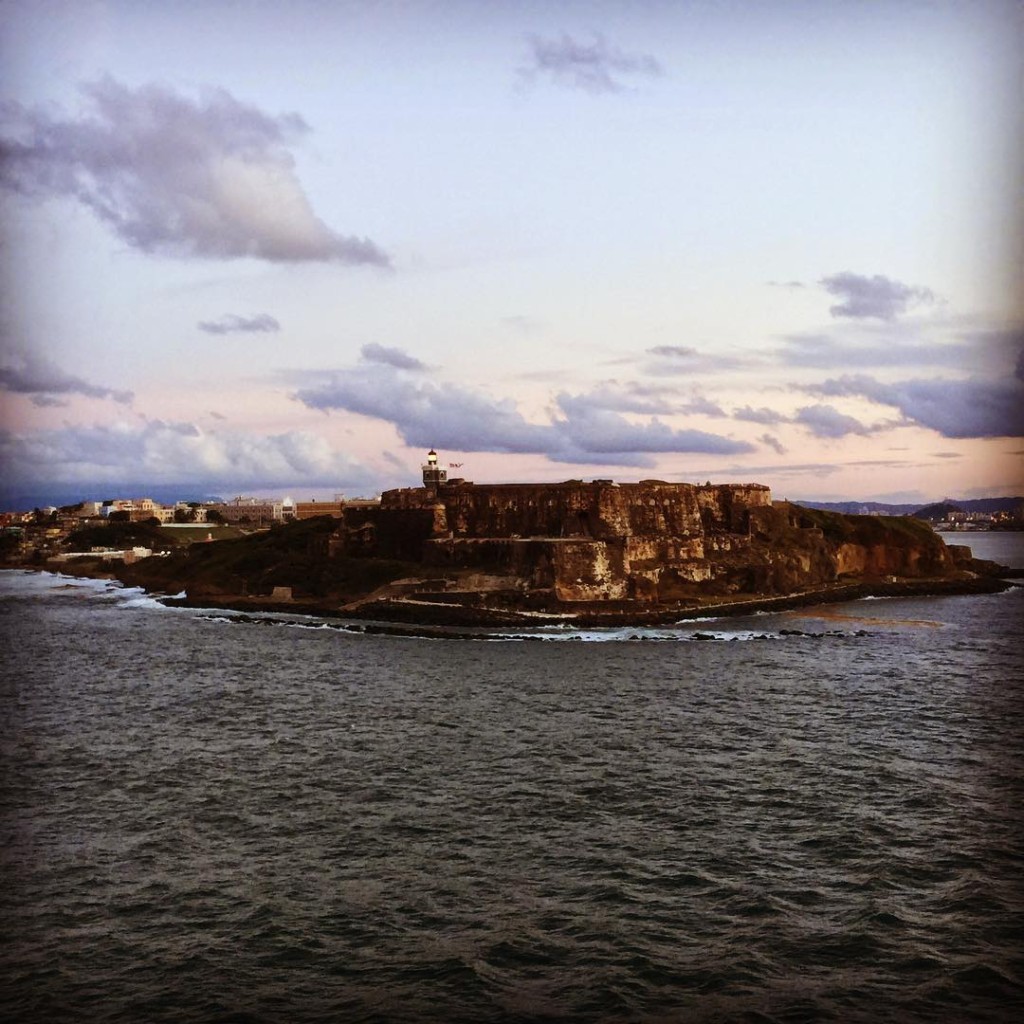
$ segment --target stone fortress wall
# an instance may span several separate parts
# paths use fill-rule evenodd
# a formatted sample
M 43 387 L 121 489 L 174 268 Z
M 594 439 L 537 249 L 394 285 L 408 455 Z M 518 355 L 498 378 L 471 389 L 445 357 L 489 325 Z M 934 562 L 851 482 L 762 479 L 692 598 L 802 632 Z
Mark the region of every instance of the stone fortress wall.
M 438 568 L 479 570 L 522 580 L 533 590 L 550 590 L 559 601 L 658 600 L 660 592 L 708 583 L 715 575 L 715 557 L 747 549 L 761 509 L 771 509 L 771 490 L 759 484 L 702 485 L 651 480 L 619 485 L 610 481 L 481 485 L 453 479 L 444 486 L 393 490 L 382 494 L 376 537 L 378 554 L 388 557 L 417 558 Z

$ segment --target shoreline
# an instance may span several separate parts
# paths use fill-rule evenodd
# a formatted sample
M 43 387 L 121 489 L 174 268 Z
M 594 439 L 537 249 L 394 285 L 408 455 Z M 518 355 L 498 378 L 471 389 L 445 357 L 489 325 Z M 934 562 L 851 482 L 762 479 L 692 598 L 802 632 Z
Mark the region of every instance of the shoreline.
M 96 579 L 114 581 L 137 588 L 166 606 L 248 614 L 255 613 L 290 614 L 352 621 L 355 631 L 390 635 L 463 638 L 481 636 L 454 630 L 561 626 L 578 629 L 668 626 L 686 621 L 738 617 L 819 605 L 832 605 L 872 598 L 946 596 L 964 596 L 1002 592 L 1024 585 L 1021 581 L 1004 577 L 936 578 L 846 583 L 784 595 L 748 595 L 739 598 L 692 605 L 682 604 L 601 610 L 575 605 L 560 611 L 523 611 L 399 598 L 343 604 L 303 598 L 281 601 L 238 594 L 179 596 L 145 586 L 109 570 L 74 574 L 57 567 L 14 565 L 4 567 L 15 572 L 48 573 L 73 579 Z
M 474 628 L 560 626 L 582 629 L 663 626 L 690 620 L 729 618 L 810 606 L 845 603 L 870 598 L 929 596 L 963 596 L 1002 592 L 1022 585 L 1002 578 L 978 577 L 967 579 L 906 580 L 891 582 L 861 582 L 778 596 L 753 596 L 710 604 L 661 606 L 655 608 L 606 611 L 576 609 L 559 612 L 522 611 L 397 599 L 367 603 L 354 607 L 300 599 L 282 603 L 243 595 L 183 597 L 152 595 L 170 607 L 205 608 L 229 611 L 308 615 L 364 622 L 385 623 L 438 628 Z

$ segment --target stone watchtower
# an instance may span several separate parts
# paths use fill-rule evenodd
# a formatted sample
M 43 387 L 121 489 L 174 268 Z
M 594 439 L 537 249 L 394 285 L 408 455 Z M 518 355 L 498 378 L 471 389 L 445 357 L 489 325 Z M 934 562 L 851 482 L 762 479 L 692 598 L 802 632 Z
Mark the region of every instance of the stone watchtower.
M 427 463 L 422 466 L 423 487 L 436 491 L 447 483 L 447 470 L 439 467 L 437 461 L 437 453 L 432 448 L 427 455 Z

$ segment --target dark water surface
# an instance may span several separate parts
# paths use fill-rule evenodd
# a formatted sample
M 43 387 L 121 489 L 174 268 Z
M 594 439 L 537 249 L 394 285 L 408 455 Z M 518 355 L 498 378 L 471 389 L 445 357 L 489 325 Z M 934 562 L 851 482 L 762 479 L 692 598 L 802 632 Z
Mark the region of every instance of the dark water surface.
M 2 1018 L 26 1021 L 1006 1021 L 1024 1012 L 1022 794 L 1024 679 L 1020 641 L 1024 590 L 979 597 L 882 600 L 648 631 L 538 631 L 549 640 L 457 641 L 384 637 L 175 609 L 102 583 L 0 573 L 3 674 Z

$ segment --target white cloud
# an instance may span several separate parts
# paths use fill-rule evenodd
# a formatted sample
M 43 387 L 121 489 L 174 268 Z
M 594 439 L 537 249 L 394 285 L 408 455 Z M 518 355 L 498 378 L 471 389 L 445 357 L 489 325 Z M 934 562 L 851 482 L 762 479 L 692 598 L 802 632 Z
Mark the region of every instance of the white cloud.
M 867 276 L 846 271 L 834 274 L 821 279 L 818 283 L 827 291 L 841 300 L 829 309 L 832 317 L 859 318 L 875 318 L 883 320 L 893 320 L 913 306 L 933 303 L 936 297 L 928 288 L 908 285 L 881 275 Z
M 271 116 L 221 90 L 207 90 L 196 101 L 158 84 L 132 89 L 108 77 L 81 87 L 86 107 L 77 117 L 63 117 L 11 103 L 6 109 L 1 184 L 31 197 L 72 197 L 87 207 L 130 246 L 145 252 L 222 259 L 249 257 L 273 261 L 336 261 L 352 264 L 388 265 L 388 257 L 370 239 L 338 235 L 316 216 L 296 175 L 290 143 L 309 128 L 298 115 Z
M 806 390 L 825 396 L 854 396 L 867 398 L 877 403 L 894 407 L 908 420 L 937 431 L 947 438 L 978 438 L 1008 436 L 1024 436 L 1024 382 L 1017 378 L 998 380 L 936 380 L 914 379 L 887 385 L 868 375 L 843 375 Z
M 268 314 L 257 314 L 249 316 L 241 316 L 233 314 L 227 314 L 215 321 L 200 321 L 197 325 L 199 329 L 207 333 L 218 335 L 223 335 L 233 333 L 272 333 L 280 331 L 280 323 L 273 317 Z
M 641 397 L 603 387 L 590 394 L 556 396 L 557 412 L 547 423 L 529 422 L 511 399 L 496 399 L 460 386 L 429 381 L 413 381 L 388 364 L 366 364 L 331 376 L 321 384 L 300 389 L 293 397 L 309 407 L 326 411 L 338 409 L 370 416 L 393 424 L 404 441 L 414 447 L 442 447 L 458 451 L 543 454 L 553 461 L 650 465 L 652 453 L 683 452 L 734 454 L 754 450 L 750 444 L 699 430 L 675 429 L 654 417 L 640 424 L 626 419 L 617 410 L 648 408 Z
M 794 422 L 805 427 L 816 437 L 828 439 L 837 439 L 850 434 L 867 435 L 870 431 L 862 423 L 853 417 L 840 413 L 831 406 L 821 404 L 814 406 L 809 406 L 799 409 L 793 419 Z
M 391 366 L 397 369 L 421 371 L 428 369 L 425 364 L 397 347 L 388 347 L 375 343 L 371 343 L 361 347 L 361 356 L 363 360 Z
M 87 487 L 130 480 L 158 484 L 189 484 L 212 488 L 319 486 L 363 487 L 373 483 L 373 475 L 365 467 L 334 450 L 324 437 L 299 430 L 273 435 L 205 431 L 194 424 L 151 420 L 141 425 L 124 422 L 88 427 L 67 426 L 61 429 L 26 433 L 7 432 L 0 439 L 0 460 L 10 483 L 79 484 Z
M 531 82 L 541 75 L 554 84 L 583 90 L 595 94 L 621 92 L 626 88 L 624 78 L 638 75 L 650 78 L 662 76 L 664 72 L 658 61 L 650 54 L 628 54 L 611 45 L 601 35 L 595 35 L 591 43 L 583 43 L 564 33 L 557 39 L 545 39 L 538 36 L 529 37 L 530 51 L 530 63 L 519 71 L 521 80 Z
M 95 384 L 65 372 L 41 355 L 20 349 L 13 349 L 3 355 L 0 361 L 0 389 L 10 392 L 28 395 L 33 403 L 41 407 L 58 406 L 66 403 L 54 396 L 76 394 L 92 398 L 109 399 L 122 404 L 129 404 L 133 397 L 132 391 L 115 389 Z

